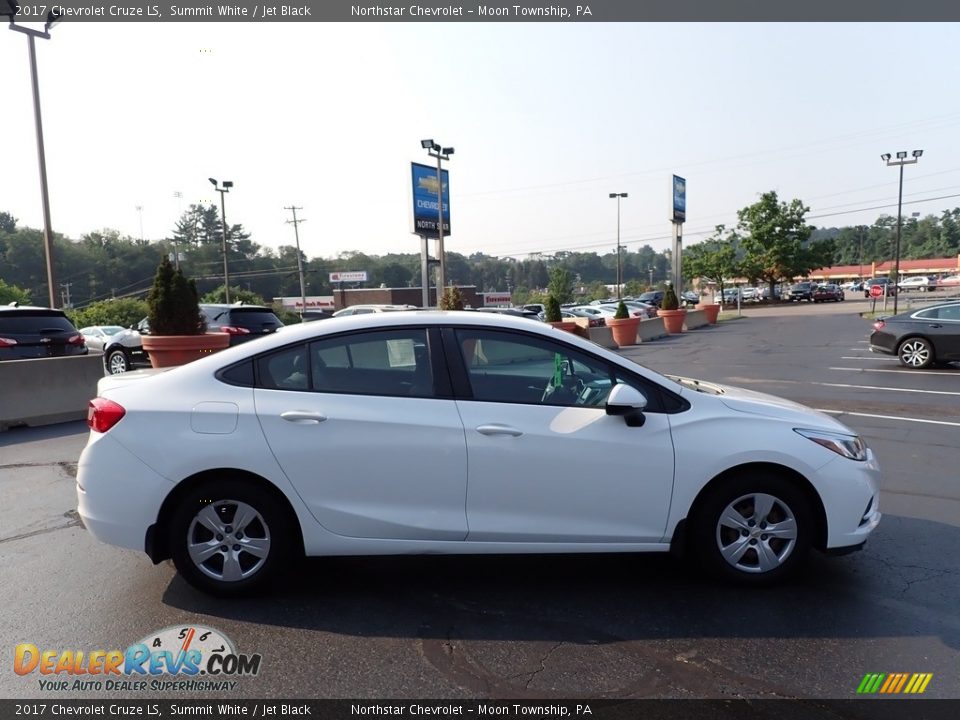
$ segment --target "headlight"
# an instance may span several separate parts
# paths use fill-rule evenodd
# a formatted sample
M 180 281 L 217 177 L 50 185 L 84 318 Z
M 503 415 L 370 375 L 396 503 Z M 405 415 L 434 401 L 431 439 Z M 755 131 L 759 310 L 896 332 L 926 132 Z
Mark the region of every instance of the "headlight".
M 859 436 L 831 432 L 827 431 L 795 428 L 795 432 L 832 451 L 846 458 L 858 461 L 865 461 L 867 457 L 867 446 Z

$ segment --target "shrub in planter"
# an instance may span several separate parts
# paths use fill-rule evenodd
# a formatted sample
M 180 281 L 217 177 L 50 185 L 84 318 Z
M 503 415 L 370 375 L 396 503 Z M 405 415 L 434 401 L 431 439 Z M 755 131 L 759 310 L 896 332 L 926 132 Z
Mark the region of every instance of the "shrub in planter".
M 231 337 L 225 333 L 206 333 L 205 323 L 199 308 L 198 295 L 194 281 L 185 278 L 180 269 L 174 269 L 168 258 L 164 257 L 157 269 L 153 285 L 147 298 L 150 333 L 142 338 L 143 347 L 149 355 L 153 368 L 181 365 L 228 346 Z
M 663 318 L 666 332 L 670 334 L 678 334 L 682 333 L 686 310 L 679 307 L 679 301 L 674 289 L 672 286 L 668 286 L 661 304 L 661 308 L 658 311 L 658 316 Z
M 453 286 L 445 289 L 440 302 L 440 310 L 464 310 L 464 302 L 462 294 L 459 287 Z
M 545 320 L 556 328 L 570 332 L 576 332 L 577 325 L 574 321 L 563 321 L 559 300 L 552 294 L 548 296 L 545 305 Z
M 614 317 L 606 321 L 606 325 L 611 329 L 613 340 L 620 347 L 632 345 L 636 344 L 638 330 L 640 322 L 640 317 L 631 317 L 625 303 L 621 300 L 618 305 Z

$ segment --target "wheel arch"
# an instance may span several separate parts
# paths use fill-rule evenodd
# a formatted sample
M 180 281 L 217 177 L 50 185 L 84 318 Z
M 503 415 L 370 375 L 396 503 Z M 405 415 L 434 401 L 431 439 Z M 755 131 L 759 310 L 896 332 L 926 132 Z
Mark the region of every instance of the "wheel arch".
M 171 557 L 167 534 L 167 530 L 182 499 L 192 490 L 206 482 L 226 479 L 249 482 L 269 492 L 279 503 L 285 514 L 288 525 L 293 531 L 293 543 L 300 555 L 304 553 L 303 531 L 298 517 L 286 495 L 276 485 L 259 475 L 248 471 L 231 468 L 215 468 L 196 473 L 179 482 L 163 501 L 155 523 L 148 528 L 145 539 L 145 551 L 152 561 L 156 564 Z
M 679 521 L 671 539 L 671 552 L 677 554 L 684 552 L 692 521 L 701 510 L 707 497 L 729 477 L 748 472 L 763 472 L 775 474 L 785 479 L 804 494 L 814 515 L 813 547 L 821 551 L 825 550 L 827 541 L 827 520 L 824 506 L 819 494 L 807 478 L 792 468 L 772 462 L 753 462 L 738 465 L 727 469 L 712 478 L 699 492 L 692 503 L 686 516 Z

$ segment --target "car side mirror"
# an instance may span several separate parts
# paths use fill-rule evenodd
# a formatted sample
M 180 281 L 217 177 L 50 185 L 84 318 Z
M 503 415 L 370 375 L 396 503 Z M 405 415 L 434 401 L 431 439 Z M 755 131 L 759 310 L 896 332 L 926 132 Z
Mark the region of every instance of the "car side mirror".
M 616 384 L 609 394 L 605 408 L 606 414 L 623 417 L 628 427 L 640 427 L 645 423 L 645 417 L 643 412 L 647 405 L 647 398 L 637 389 L 625 384 Z

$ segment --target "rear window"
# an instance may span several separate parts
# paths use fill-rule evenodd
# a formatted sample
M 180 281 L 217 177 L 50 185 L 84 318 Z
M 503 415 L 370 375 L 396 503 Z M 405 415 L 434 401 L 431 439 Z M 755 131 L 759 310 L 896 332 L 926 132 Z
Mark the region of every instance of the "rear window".
M 47 332 L 77 332 L 75 328 L 65 315 L 59 312 L 42 310 L 34 311 L 19 311 L 14 314 L 8 313 L 0 313 L 0 334 L 31 334 Z
M 241 309 L 237 308 L 223 314 L 217 318 L 218 322 L 224 323 L 228 322 L 235 325 L 243 327 L 253 327 L 258 328 L 266 326 L 278 326 L 282 324 L 277 316 L 272 311 L 252 308 L 248 309 Z

